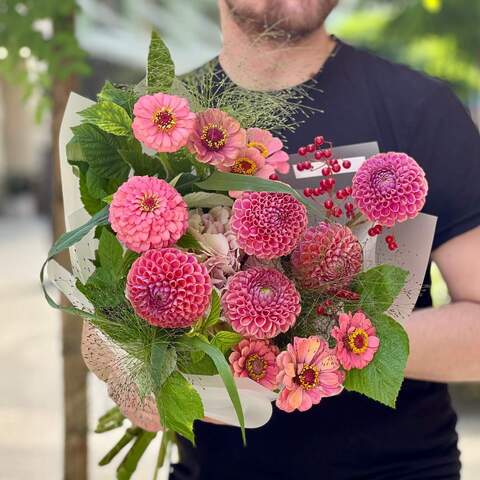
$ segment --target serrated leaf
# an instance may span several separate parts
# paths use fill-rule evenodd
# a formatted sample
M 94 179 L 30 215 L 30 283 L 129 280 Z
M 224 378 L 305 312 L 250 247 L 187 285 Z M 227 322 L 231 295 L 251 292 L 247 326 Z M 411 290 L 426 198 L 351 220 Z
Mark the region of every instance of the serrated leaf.
M 87 185 L 87 181 L 86 174 L 80 170 L 79 179 L 79 184 L 80 198 L 84 207 L 89 214 L 93 215 L 100 211 L 105 205 L 101 200 L 94 197 L 90 192 Z
M 117 239 L 115 235 L 105 228 L 103 228 L 100 237 L 97 253 L 100 264 L 100 266 L 112 273 L 112 279 L 117 280 L 121 279 L 123 268 L 122 270 L 123 260 L 123 247 Z
M 88 124 L 84 124 L 71 128 L 81 148 L 85 160 L 92 169 L 95 174 L 103 178 L 121 180 L 126 180 L 130 169 L 129 165 L 123 160 L 117 149 L 120 145 L 116 138 L 101 130 L 96 126 Z
M 216 289 L 212 289 L 211 304 L 210 311 L 208 316 L 202 324 L 202 329 L 207 329 L 218 323 L 220 317 L 221 307 L 220 297 Z
M 189 208 L 213 208 L 217 206 L 222 206 L 231 207 L 233 204 L 233 199 L 225 195 L 213 193 L 205 192 L 194 192 L 184 196 L 183 198 Z
M 124 161 L 130 165 L 136 175 L 141 175 L 156 176 L 162 179 L 166 177 L 166 172 L 161 162 L 158 158 L 150 156 L 144 153 L 141 146 L 136 140 L 128 143 L 128 148 L 120 149 L 118 150 Z
M 167 379 L 172 373 L 176 367 L 177 363 L 177 354 L 175 348 L 174 348 L 166 343 L 156 343 L 152 346 L 151 357 L 151 362 L 152 378 L 154 383 L 155 389 L 160 389 Z
M 97 97 L 100 100 L 106 101 L 110 101 L 124 108 L 131 117 L 133 108 L 133 107 L 137 99 L 137 96 L 134 91 L 130 87 L 122 88 L 117 87 L 107 80 Z
M 108 186 L 108 180 L 98 176 L 91 168 L 88 168 L 86 175 L 86 185 L 91 196 L 97 199 L 103 199 L 107 194 Z
M 131 134 L 131 127 L 132 121 L 126 110 L 122 107 L 108 100 L 103 100 L 80 112 L 79 115 L 83 118 L 85 122 L 93 124 L 97 126 L 102 130 L 108 133 L 119 136 L 127 136 Z
M 202 402 L 198 393 L 179 371 L 174 371 L 157 391 L 155 396 L 161 424 L 165 427 L 171 429 L 194 443 L 193 422 L 204 417 L 204 411 Z
M 361 297 L 355 308 L 361 308 L 367 314 L 374 315 L 385 312 L 392 304 L 395 299 L 401 291 L 409 274 L 409 272 L 393 265 L 380 265 L 359 274 L 356 278 L 353 285 L 353 290 L 359 293 Z
M 242 336 L 236 332 L 224 331 L 220 331 L 212 338 L 211 344 L 217 347 L 222 353 L 226 354 L 230 350 L 242 340 Z
M 345 388 L 349 390 L 361 393 L 388 406 L 395 408 L 396 400 L 404 378 L 404 373 L 409 351 L 408 337 L 402 326 L 388 315 L 382 314 L 371 318 L 376 330 L 377 335 L 380 339 L 380 346 L 371 363 L 362 369 L 353 369 L 346 373 Z
M 149 93 L 162 92 L 167 92 L 171 86 L 175 77 L 175 72 L 174 65 L 169 50 L 157 32 L 153 30 L 152 32 L 148 56 L 147 69 L 147 84 Z

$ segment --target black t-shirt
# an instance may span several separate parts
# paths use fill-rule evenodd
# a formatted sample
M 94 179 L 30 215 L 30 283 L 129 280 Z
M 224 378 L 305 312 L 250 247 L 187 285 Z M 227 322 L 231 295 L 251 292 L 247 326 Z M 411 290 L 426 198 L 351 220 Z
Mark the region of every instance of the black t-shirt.
M 240 433 L 237 428 L 196 422 L 196 449 L 187 440 L 180 440 L 180 463 L 174 466 L 172 480 L 260 480 L 269 479 L 290 480 L 296 478 L 304 480 L 393 480 L 458 479 L 460 467 L 455 418 L 446 384 L 405 380 L 395 410 L 355 393 L 344 391 L 338 396 L 325 399 L 307 412 L 285 413 L 275 407 L 271 421 L 261 428 L 247 431 L 247 448 L 242 446 Z M 480 224 L 480 136 L 468 113 L 446 85 L 403 66 L 392 63 L 339 41 L 338 47 L 316 78 L 321 92 L 314 93 L 314 103 L 325 112 L 313 115 L 290 136 L 288 143 L 292 152 L 320 134 L 340 145 L 377 141 L 381 151 L 403 151 L 414 157 L 425 170 L 429 184 L 429 192 L 424 212 L 439 216 L 433 248 Z M 416 306 L 425 307 L 432 305 L 427 288 Z

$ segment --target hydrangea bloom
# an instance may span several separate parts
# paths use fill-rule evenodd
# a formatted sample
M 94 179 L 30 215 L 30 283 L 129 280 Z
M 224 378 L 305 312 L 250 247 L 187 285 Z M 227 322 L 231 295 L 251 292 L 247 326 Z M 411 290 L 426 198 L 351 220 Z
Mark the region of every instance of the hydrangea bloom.
M 221 110 L 212 108 L 197 114 L 197 121 L 193 132 L 189 140 L 188 147 L 191 152 L 195 154 L 198 161 L 216 166 L 221 166 L 225 168 L 232 167 L 242 148 L 246 147 L 246 137 L 245 130 L 241 128 L 239 122 Z
M 293 326 L 301 310 L 300 297 L 292 282 L 284 275 L 277 270 L 265 268 L 251 268 L 247 270 L 238 272 L 228 280 L 226 291 L 222 298 L 222 303 L 225 316 L 235 330 L 242 335 L 259 339 L 273 338 L 281 332 L 285 332 Z
M 186 204 L 179 193 L 169 183 L 155 177 L 143 176 L 133 176 L 121 186 L 113 196 L 109 212 L 109 221 L 119 240 L 129 249 L 140 253 L 153 248 L 160 248 L 173 245 L 186 231 L 188 226 L 188 212 Z
M 288 162 L 289 160 L 289 156 L 283 149 L 283 143 L 278 137 L 274 137 L 269 131 L 257 128 L 249 128 L 247 131 L 247 146 L 255 148 L 259 151 L 266 160 L 266 164 L 271 166 L 276 171 L 282 174 L 288 173 L 290 166 Z
M 322 398 L 339 394 L 342 390 L 345 377 L 344 372 L 339 369 L 340 366 L 334 350 L 329 348 L 325 340 L 317 336 L 306 338 L 295 337 L 293 344 L 289 344 L 286 351 L 281 352 L 277 358 L 277 364 L 279 368 L 277 379 L 278 384 L 284 386 L 276 402 L 278 408 L 287 412 L 291 412 L 295 410 L 304 411 L 319 403 Z
M 306 210 L 303 204 L 288 194 L 267 192 L 244 192 L 241 197 L 236 200 L 233 206 L 232 213 L 231 228 L 237 237 L 239 246 L 249 255 L 254 255 L 262 259 L 271 259 L 289 254 L 294 248 L 306 229 L 308 222 Z
M 349 284 L 355 274 L 360 272 L 362 265 L 363 254 L 361 246 L 349 228 L 341 225 L 322 222 L 317 225 L 308 229 L 304 236 L 292 254 L 291 261 L 294 273 L 303 287 L 310 289 L 318 289 L 324 287 L 331 287 L 340 288 Z
M 195 321 L 203 315 L 209 304 L 212 287 L 211 280 L 204 265 L 198 262 L 195 256 L 174 248 L 165 248 L 150 250 L 140 256 L 133 264 L 127 276 L 127 296 L 137 314 L 153 325 L 165 328 L 183 328 L 191 326 Z
M 157 94 L 141 96 L 134 106 L 133 112 L 135 117 L 132 126 L 134 136 L 148 147 L 160 152 L 174 152 L 185 146 L 192 131 L 195 124 L 195 114 L 190 111 L 188 103 L 186 99 L 174 95 L 170 95 L 163 93 L 155 93 Z
M 279 348 L 265 340 L 243 339 L 233 350 L 229 357 L 229 361 L 232 367 L 233 372 L 235 377 L 248 377 L 271 390 L 277 389 L 276 377 L 278 372 L 278 368 L 276 362 L 276 357 L 279 352 Z
M 401 222 L 415 217 L 424 205 L 428 187 L 424 172 L 414 159 L 403 153 L 390 152 L 375 155 L 364 162 L 355 175 L 352 184 L 352 196 L 361 212 L 371 221 L 389 227 L 393 226 L 397 222 Z
M 379 347 L 380 341 L 376 334 L 376 329 L 362 311 L 358 311 L 352 315 L 351 313 L 340 313 L 337 326 L 332 329 L 332 335 L 337 341 L 337 355 L 342 366 L 347 370 L 354 368 L 361 369 L 368 365 L 372 360 Z

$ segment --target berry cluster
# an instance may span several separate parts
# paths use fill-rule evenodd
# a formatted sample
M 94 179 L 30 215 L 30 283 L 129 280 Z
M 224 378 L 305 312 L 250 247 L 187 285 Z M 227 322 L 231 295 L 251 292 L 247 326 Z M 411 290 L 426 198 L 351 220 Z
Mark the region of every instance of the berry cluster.
M 385 237 L 385 240 L 389 249 L 389 250 L 393 251 L 397 249 L 398 245 L 395 240 L 394 236 L 390 234 Z M 383 229 L 382 225 L 378 224 L 375 225 L 368 230 L 368 235 L 372 237 L 378 235 L 382 233 Z

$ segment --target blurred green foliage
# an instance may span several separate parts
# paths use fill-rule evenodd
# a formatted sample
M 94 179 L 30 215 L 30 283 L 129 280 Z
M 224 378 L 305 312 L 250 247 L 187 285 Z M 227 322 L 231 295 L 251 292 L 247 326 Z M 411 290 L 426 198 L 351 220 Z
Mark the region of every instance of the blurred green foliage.
M 462 98 L 466 99 L 480 90 L 480 0 L 357 0 L 351 14 L 334 29 L 340 37 L 357 45 L 364 46 L 393 60 L 408 64 L 429 74 L 447 80 Z
M 84 51 L 79 46 L 72 28 L 72 17 L 78 8 L 74 0 L 0 0 L 0 75 L 9 81 L 22 87 L 27 98 L 35 91 L 39 92 L 37 108 L 37 118 L 50 104 L 50 95 L 53 82 L 57 80 L 64 80 L 73 75 L 83 75 L 88 73 L 89 69 L 85 60 L 86 56 Z

